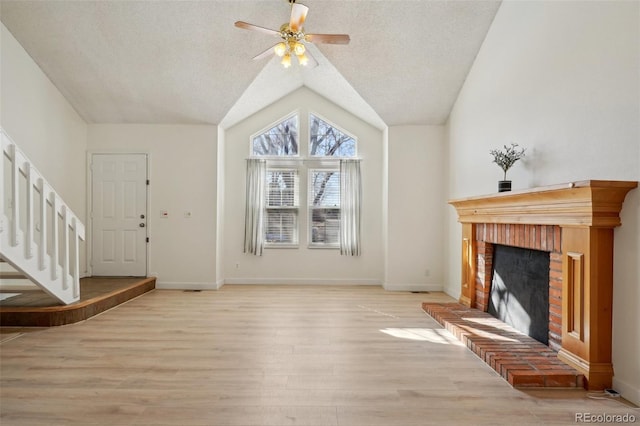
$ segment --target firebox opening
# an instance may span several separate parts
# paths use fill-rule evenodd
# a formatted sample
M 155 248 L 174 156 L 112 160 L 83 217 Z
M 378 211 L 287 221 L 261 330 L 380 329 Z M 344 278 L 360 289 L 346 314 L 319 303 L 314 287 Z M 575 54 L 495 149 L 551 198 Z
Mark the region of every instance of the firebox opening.
M 490 314 L 518 330 L 547 345 L 549 340 L 549 272 L 550 258 L 548 252 L 501 245 L 494 245 L 493 267 L 488 310 Z

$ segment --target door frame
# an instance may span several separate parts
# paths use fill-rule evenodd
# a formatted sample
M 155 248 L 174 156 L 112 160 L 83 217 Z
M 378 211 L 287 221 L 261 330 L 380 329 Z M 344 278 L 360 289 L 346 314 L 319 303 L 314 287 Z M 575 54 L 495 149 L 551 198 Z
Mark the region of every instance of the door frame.
M 146 161 L 147 180 L 150 182 L 151 177 L 151 153 L 138 150 L 131 151 L 113 150 L 88 150 L 86 160 L 87 191 L 86 220 L 85 233 L 86 239 L 85 243 L 87 256 L 86 263 L 87 276 L 92 276 L 93 242 L 92 228 L 93 224 L 92 212 L 93 192 L 93 180 L 91 167 L 92 161 L 94 155 L 135 155 L 133 154 L 145 155 Z M 151 247 L 150 243 L 151 239 L 151 234 L 152 220 L 149 214 L 151 197 L 150 198 L 151 186 L 149 183 L 146 187 L 146 210 L 145 214 L 146 220 L 146 235 L 147 237 L 145 263 L 145 276 L 149 276 L 150 255 Z

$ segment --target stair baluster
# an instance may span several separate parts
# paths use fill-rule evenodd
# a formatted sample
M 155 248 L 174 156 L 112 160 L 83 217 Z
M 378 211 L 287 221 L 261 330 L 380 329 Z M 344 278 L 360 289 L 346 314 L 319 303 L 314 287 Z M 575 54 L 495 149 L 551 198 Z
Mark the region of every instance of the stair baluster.
M 80 241 L 85 241 L 84 225 L 58 195 L 39 172 L 4 131 L 0 128 L 1 143 L 0 160 L 0 176 L 3 195 L 0 199 L 0 256 L 45 291 L 65 304 L 72 303 L 79 300 L 80 293 L 79 282 L 80 277 L 79 254 Z M 10 176 L 5 176 L 4 168 L 7 158 L 10 165 Z M 21 198 L 26 201 L 21 204 Z

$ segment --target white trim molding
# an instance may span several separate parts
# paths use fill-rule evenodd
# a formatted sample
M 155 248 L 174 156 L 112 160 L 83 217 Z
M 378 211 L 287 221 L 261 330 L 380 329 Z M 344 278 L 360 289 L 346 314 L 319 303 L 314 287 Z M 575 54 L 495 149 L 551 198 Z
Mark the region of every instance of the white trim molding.
M 214 282 L 178 282 L 156 281 L 156 289 L 167 290 L 218 290 L 219 286 Z
M 425 291 L 434 292 L 443 292 L 444 290 L 441 284 L 410 283 L 385 283 L 383 286 L 384 289 L 388 291 L 412 291 L 421 292 Z
M 354 285 L 377 286 L 381 286 L 382 284 L 380 280 L 374 279 L 352 279 L 348 278 L 342 279 L 318 279 L 296 278 L 231 278 L 224 280 L 224 284 L 228 284 L 239 285 L 243 284 L 252 285 Z

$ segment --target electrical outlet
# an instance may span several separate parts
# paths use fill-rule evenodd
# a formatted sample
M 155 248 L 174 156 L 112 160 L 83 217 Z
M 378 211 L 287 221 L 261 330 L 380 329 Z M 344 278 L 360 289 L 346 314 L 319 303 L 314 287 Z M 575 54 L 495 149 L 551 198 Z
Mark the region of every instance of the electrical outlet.
M 620 396 L 620 395 L 618 392 L 613 389 L 605 389 L 604 391 L 605 395 L 616 398 Z

